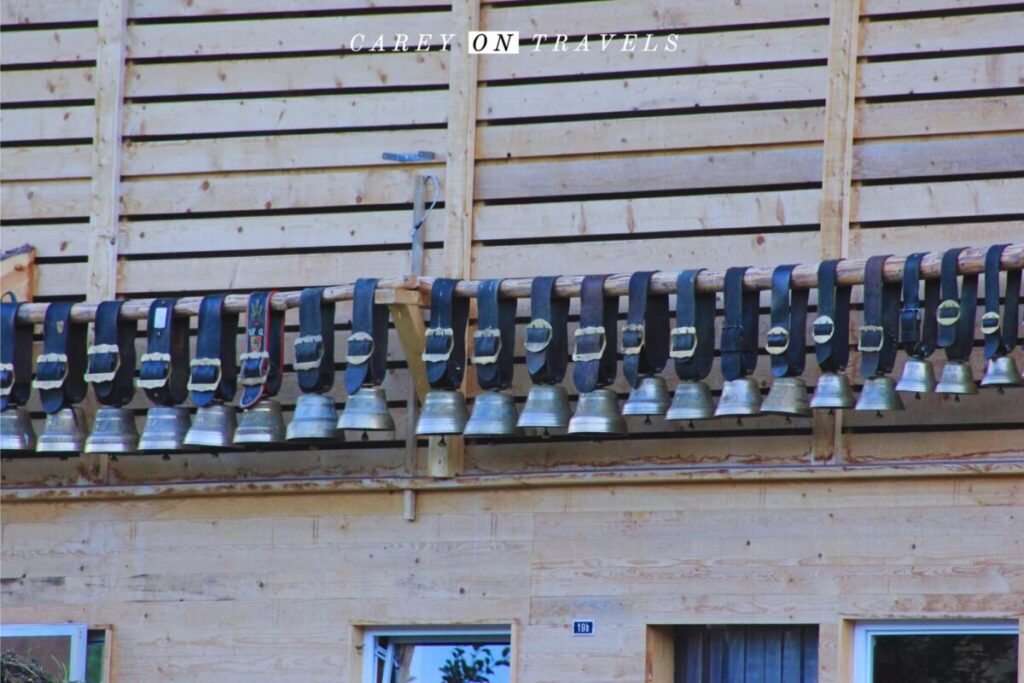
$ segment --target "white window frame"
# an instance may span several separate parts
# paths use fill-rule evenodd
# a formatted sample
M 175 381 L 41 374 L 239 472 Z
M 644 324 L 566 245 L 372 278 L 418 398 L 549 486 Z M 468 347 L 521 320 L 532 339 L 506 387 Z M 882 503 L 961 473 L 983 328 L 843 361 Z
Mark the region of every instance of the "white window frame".
M 468 625 L 462 626 L 393 627 L 374 627 L 364 629 L 363 666 L 363 683 L 375 683 L 378 679 L 378 650 L 383 647 L 378 642 L 384 638 L 389 639 L 389 652 L 393 650 L 394 643 L 411 643 L 428 644 L 432 642 L 441 642 L 460 641 L 468 643 L 492 641 L 505 639 L 511 648 L 511 627 L 499 625 Z
M 86 675 L 88 625 L 77 623 L 62 623 L 58 624 L 0 624 L 0 638 L 15 637 L 51 637 L 68 636 L 71 640 L 68 677 L 73 681 L 85 681 Z
M 872 683 L 871 675 L 874 663 L 872 642 L 876 636 L 915 635 L 1019 635 L 1019 622 L 1011 620 L 943 620 L 939 621 L 917 620 L 909 621 L 890 620 L 886 621 L 869 621 L 857 622 L 854 627 L 853 644 L 854 661 L 852 683 Z

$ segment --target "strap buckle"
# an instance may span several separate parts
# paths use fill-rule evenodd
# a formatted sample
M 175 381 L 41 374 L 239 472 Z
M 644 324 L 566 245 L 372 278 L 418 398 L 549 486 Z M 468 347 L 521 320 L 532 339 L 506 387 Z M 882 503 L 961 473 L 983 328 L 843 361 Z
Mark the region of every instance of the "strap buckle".
M 212 366 L 216 368 L 217 372 L 214 382 L 193 382 L 191 371 L 187 385 L 188 391 L 205 392 L 211 392 L 216 390 L 219 386 L 222 379 L 222 365 L 219 358 L 195 358 L 190 361 L 190 369 L 207 366 Z
M 645 325 L 641 323 L 625 324 L 622 329 L 623 340 L 625 340 L 625 335 L 630 332 L 635 332 L 639 334 L 639 340 L 635 345 L 627 346 L 623 343 L 622 353 L 627 356 L 640 354 L 645 344 Z
M 364 354 L 352 354 L 350 350 L 347 354 L 346 362 L 355 365 L 361 365 L 365 363 L 372 357 L 375 347 L 375 341 L 371 334 L 364 331 L 358 331 L 349 336 L 348 343 L 350 349 L 353 342 L 367 341 L 371 344 L 369 350 Z
M 140 357 L 140 369 L 142 364 L 149 362 L 162 362 L 167 364 L 166 371 L 162 377 L 145 379 L 140 377 L 136 381 L 136 387 L 144 389 L 156 389 L 164 387 L 169 380 L 171 369 L 171 363 L 172 359 L 170 353 L 156 352 L 147 352 Z
M 548 347 L 553 337 L 553 328 L 550 322 L 542 318 L 537 318 L 531 320 L 526 327 L 526 339 L 523 345 L 527 351 L 534 353 L 539 353 Z M 547 332 L 546 338 L 542 341 L 530 341 L 530 330 L 543 330 Z
M 687 359 L 694 356 L 698 344 L 696 327 L 692 326 L 680 326 L 672 329 L 670 335 L 670 347 L 669 356 L 674 359 Z M 675 346 L 675 340 L 680 337 L 689 337 L 690 343 L 684 348 L 677 349 Z
M 937 324 L 947 327 L 956 324 L 961 315 L 961 307 L 958 301 L 952 299 L 948 299 L 941 302 L 938 306 L 936 314 Z
M 875 325 L 863 325 L 859 328 L 858 351 L 863 352 L 880 352 L 884 345 L 884 327 Z M 877 334 L 877 343 L 873 344 L 868 341 L 870 335 Z
M 319 344 L 319 353 L 314 360 L 306 361 L 298 361 L 297 358 L 293 365 L 294 370 L 299 371 L 313 370 L 319 368 L 322 362 L 324 355 L 322 334 L 302 336 L 295 339 L 293 343 L 297 357 L 298 355 L 298 347 L 302 344 Z
M 999 313 L 994 311 L 990 311 L 983 314 L 981 318 L 981 328 L 983 333 L 987 335 L 997 333 L 1001 326 L 1001 317 Z
M 471 360 L 474 365 L 486 365 L 496 363 L 498 359 L 502 346 L 501 331 L 496 328 L 485 328 L 483 329 L 478 329 L 473 333 L 474 345 L 474 352 L 476 349 L 476 341 L 483 339 L 493 338 L 497 339 L 497 344 L 493 354 L 487 355 L 478 355 L 474 354 Z
M 239 362 L 242 367 L 239 378 L 239 382 L 244 386 L 260 386 L 265 383 L 269 374 L 269 352 L 265 351 L 251 351 L 240 354 L 239 358 Z M 256 360 L 260 361 L 260 371 L 258 375 L 254 376 L 247 376 L 245 372 L 245 362 L 249 360 Z
M 14 367 L 13 363 L 0 363 L 0 375 L 10 377 L 10 381 L 0 383 L 0 396 L 6 396 L 10 394 L 13 388 L 15 382 Z
M 765 348 L 768 354 L 773 355 L 780 355 L 784 353 L 788 350 L 790 343 L 790 333 L 788 329 L 782 326 L 776 326 L 769 329 L 766 336 L 766 341 Z
M 449 359 L 455 347 L 454 331 L 451 327 L 446 328 L 438 327 L 428 327 L 425 332 L 425 341 L 431 337 L 445 337 L 448 339 L 446 351 L 439 353 L 431 353 L 424 350 L 421 359 L 425 362 L 447 362 Z
M 587 327 L 579 328 L 575 331 L 574 336 L 577 341 L 572 354 L 572 360 L 575 362 L 583 362 L 599 360 L 603 357 L 607 344 L 607 337 L 605 328 L 602 326 Z M 583 353 L 578 352 L 579 337 L 597 335 L 601 336 L 601 343 L 600 350 L 595 352 Z
M 113 381 L 121 365 L 121 356 L 119 347 L 114 344 L 98 344 L 90 347 L 87 351 L 87 356 L 91 357 L 96 355 L 111 354 L 115 355 L 116 361 L 113 370 L 106 372 L 86 372 L 84 376 L 85 381 L 91 383 L 100 383 Z
M 830 341 L 834 337 L 835 331 L 835 322 L 829 315 L 820 315 L 812 323 L 812 337 L 816 344 L 824 344 Z
M 52 363 L 63 365 L 63 371 L 59 379 L 49 380 L 41 380 L 37 378 L 33 380 L 33 385 L 36 389 L 43 390 L 61 389 L 68 375 L 68 355 L 61 353 L 45 353 L 39 355 L 36 360 L 37 366 L 37 375 L 39 365 Z

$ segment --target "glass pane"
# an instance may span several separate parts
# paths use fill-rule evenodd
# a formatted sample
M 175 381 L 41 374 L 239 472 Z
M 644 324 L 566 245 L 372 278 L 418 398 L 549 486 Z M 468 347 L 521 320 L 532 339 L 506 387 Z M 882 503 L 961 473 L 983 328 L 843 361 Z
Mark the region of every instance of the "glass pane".
M 29 662 L 34 664 L 47 674 L 59 681 L 67 680 L 70 669 L 70 663 L 72 640 L 69 635 L 54 635 L 52 636 L 5 636 L 0 641 L 0 648 L 5 653 L 11 652 Z
M 505 644 L 433 644 L 397 644 L 395 648 L 395 667 L 391 683 L 509 683 L 509 646 Z
M 939 635 L 902 635 L 878 636 L 874 637 L 873 670 L 873 683 L 1016 683 L 1018 636 L 1009 634 L 943 634 Z

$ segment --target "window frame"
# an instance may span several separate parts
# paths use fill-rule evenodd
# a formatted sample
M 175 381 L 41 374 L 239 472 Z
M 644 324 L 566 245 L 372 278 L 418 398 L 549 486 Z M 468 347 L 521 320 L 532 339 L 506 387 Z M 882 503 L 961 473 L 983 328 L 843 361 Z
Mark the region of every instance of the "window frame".
M 88 623 L 68 623 L 48 624 L 44 623 L 22 624 L 4 624 L 0 625 L 0 639 L 11 637 L 55 637 L 66 636 L 70 638 L 69 662 L 68 679 L 74 681 L 86 681 Z
M 486 625 L 470 625 L 367 627 L 363 633 L 363 656 L 362 683 L 376 683 L 378 671 L 378 641 L 386 637 L 392 643 L 406 643 L 429 644 L 433 642 L 447 642 L 456 640 L 467 643 L 494 641 L 498 639 L 506 639 L 508 647 L 512 648 L 512 629 L 510 625 L 490 624 Z
M 1020 638 L 1020 623 L 1014 620 L 998 619 L 996 620 L 883 620 L 859 621 L 854 624 L 853 643 L 853 666 L 852 683 L 872 683 L 871 675 L 874 663 L 873 639 L 878 636 L 951 635 L 1016 635 Z M 1018 668 L 1023 663 L 1018 662 Z

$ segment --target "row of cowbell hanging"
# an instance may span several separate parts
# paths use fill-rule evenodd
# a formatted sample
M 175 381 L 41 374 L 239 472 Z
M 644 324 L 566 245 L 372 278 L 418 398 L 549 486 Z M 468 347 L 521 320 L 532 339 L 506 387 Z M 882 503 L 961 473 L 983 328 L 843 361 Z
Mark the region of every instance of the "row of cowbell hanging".
M 521 415 L 507 392 L 513 379 L 516 300 L 499 297 L 501 280 L 484 280 L 477 292 L 478 321 L 471 358 L 481 390 L 470 416 L 462 392 L 470 300 L 456 295 L 457 279 L 435 279 L 423 359 L 431 388 L 416 427 L 417 435 L 513 436 L 524 428 L 567 429 L 569 434 L 610 435 L 626 433 L 625 414 L 684 421 L 765 414 L 808 417 L 813 409 L 903 410 L 899 392 L 969 394 L 978 392 L 968 361 L 973 347 L 979 275 L 958 276 L 959 248 L 944 253 L 940 278 L 921 281 L 922 252 L 906 258 L 902 283 L 884 281 L 885 255 L 867 259 L 863 281 L 863 320 L 857 334 L 864 388 L 856 401 L 846 375 L 851 287 L 837 283 L 838 259 L 819 264 L 817 314 L 810 327 L 821 375 L 812 398 L 803 382 L 809 290 L 791 287 L 794 265 L 773 270 L 769 329 L 765 343 L 775 381 L 763 402 L 758 384 L 750 377 L 758 361 L 759 292 L 743 289 L 744 267 L 726 270 L 723 321 L 718 347 L 725 384 L 717 408 L 706 383 L 715 355 L 716 296 L 697 289 L 700 268 L 678 273 L 675 324 L 670 321 L 669 296 L 650 292 L 651 272 L 637 272 L 629 279 L 627 324 L 617 329 L 618 297 L 605 295 L 605 276 L 586 276 L 581 285 L 580 320 L 569 355 L 568 299 L 555 296 L 555 277 L 535 277 L 531 290 L 531 320 L 525 330 L 526 363 L 533 383 Z M 17 302 L 3 302 L 0 378 L 0 448 L 5 451 L 122 453 L 341 441 L 345 431 L 394 431 L 383 388 L 387 359 L 388 307 L 374 303 L 376 279 L 356 282 L 344 378 L 349 397 L 339 418 L 329 393 L 334 383 L 334 302 L 324 299 L 322 286 L 301 291 L 294 368 L 302 391 L 287 429 L 276 400 L 284 370 L 284 312 L 271 308 L 272 291 L 256 292 L 248 298 L 245 353 L 236 358 L 235 337 L 240 317 L 224 308 L 224 294 L 204 297 L 200 306 L 195 357 L 190 359 L 188 318 L 173 315 L 174 298 L 154 299 L 148 312 L 147 347 L 136 368 L 136 322 L 120 315 L 123 302 L 104 302 L 96 309 L 93 346 L 86 348 L 86 324 L 71 320 L 71 303 L 53 303 L 47 309 L 34 380 L 31 366 L 32 326 L 17 323 Z M 1017 387 L 1023 382 L 1010 353 L 1018 342 L 1021 270 L 1007 271 L 1005 295 L 1000 293 L 1001 258 L 1005 244 L 987 250 L 984 274 L 985 386 Z M 25 407 L 33 387 L 39 391 L 47 420 L 38 440 Z M 140 439 L 129 403 L 139 387 L 152 402 Z M 100 406 L 90 434 L 79 406 L 91 383 Z M 621 349 L 623 371 L 632 391 L 620 412 L 617 395 L 607 387 L 616 380 Z M 579 400 L 572 416 L 563 382 L 570 356 Z M 660 373 L 670 360 L 680 380 L 672 399 Z M 937 383 L 928 357 L 940 347 L 948 360 Z M 908 356 L 899 384 L 889 377 L 899 349 Z M 182 404 L 188 397 L 198 408 L 194 422 Z M 241 384 L 241 423 L 232 404 Z

